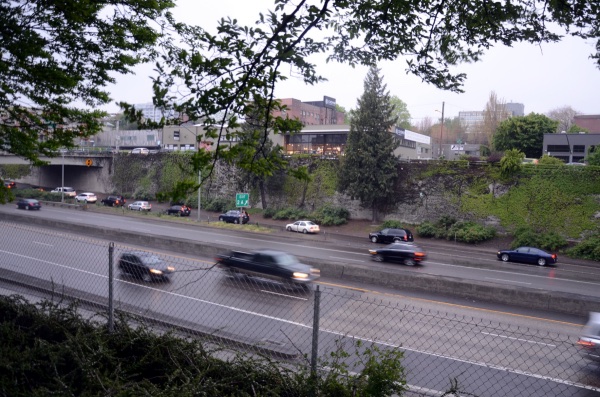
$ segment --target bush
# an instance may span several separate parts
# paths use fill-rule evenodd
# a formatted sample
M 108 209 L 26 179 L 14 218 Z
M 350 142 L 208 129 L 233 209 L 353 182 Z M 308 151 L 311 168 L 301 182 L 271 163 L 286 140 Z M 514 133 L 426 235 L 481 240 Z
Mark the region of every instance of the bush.
M 403 226 L 401 222 L 396 220 L 388 220 L 384 222 L 381 227 L 383 229 L 387 228 L 391 228 L 396 229 L 403 228 Z
M 600 261 L 600 235 L 595 235 L 587 238 L 575 246 L 567 250 L 566 249 L 566 254 L 571 257 L 592 260 L 596 261 Z
M 235 208 L 235 203 L 232 199 L 218 198 L 214 198 L 203 204 L 203 208 L 208 211 L 219 212 L 223 213 L 227 211 L 232 208 Z
M 326 205 L 316 210 L 312 215 L 311 213 L 311 218 L 317 223 L 324 226 L 337 226 L 345 224 L 348 222 L 349 215 L 350 215 L 348 210 L 341 207 L 337 207 L 329 205 Z
M 539 233 L 528 227 L 521 227 L 516 230 L 514 234 L 514 239 L 511 245 L 511 248 L 516 248 L 522 246 L 531 246 L 554 252 L 560 250 L 568 245 L 566 239 L 562 237 L 555 232 L 543 233 Z
M 304 210 L 299 209 L 295 208 L 286 208 L 278 211 L 272 216 L 273 219 L 280 220 L 295 220 L 307 218 L 309 213 Z
M 275 208 L 271 208 L 271 207 L 263 210 L 263 217 L 266 218 L 272 218 L 278 210 Z
M 421 237 L 428 238 L 435 238 L 437 229 L 431 222 L 427 221 L 419 225 L 416 230 L 417 234 Z
M 474 244 L 492 239 L 496 234 L 496 230 L 490 227 L 486 227 L 473 222 L 457 222 L 448 230 L 447 235 L 448 240 L 454 239 L 455 241 Z

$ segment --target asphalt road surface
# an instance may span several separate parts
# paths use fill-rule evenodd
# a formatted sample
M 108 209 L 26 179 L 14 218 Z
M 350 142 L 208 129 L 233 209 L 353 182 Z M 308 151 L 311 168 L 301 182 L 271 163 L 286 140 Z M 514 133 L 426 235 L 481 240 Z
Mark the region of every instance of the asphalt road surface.
M 383 349 L 398 348 L 403 351 L 408 382 L 415 387 L 439 391 L 447 390 L 451 379 L 457 379 L 465 392 L 481 396 L 598 396 L 600 383 L 598 368 L 583 361 L 578 353 L 576 343 L 580 327 L 573 324 L 510 316 L 503 317 L 459 307 L 440 309 L 428 302 L 424 303 L 393 295 L 351 290 L 324 282 L 319 287 L 320 299 L 319 353 L 324 358 L 340 344 L 347 350 L 356 340 L 375 344 Z M 261 279 L 231 278 L 214 268 L 212 258 L 191 258 L 167 252 L 156 253 L 178 268 L 171 281 L 146 283 L 115 271 L 114 295 L 117 308 L 192 329 L 199 333 L 250 345 L 256 345 L 287 354 L 310 354 L 315 293 L 289 288 Z M 1 223 L 0 246 L 2 277 L 26 283 L 41 279 L 52 285 L 57 294 L 65 291 L 92 301 L 107 302 L 110 246 L 107 242 L 78 235 L 76 225 L 71 233 L 55 232 L 25 225 Z M 256 242 L 256 238 L 212 232 L 213 238 L 249 243 L 246 238 Z M 183 231 L 178 225 L 145 225 L 153 229 Z M 125 219 L 118 226 L 140 227 L 145 221 Z M 113 259 L 132 247 L 115 244 Z M 317 252 L 324 254 L 335 249 L 314 244 Z

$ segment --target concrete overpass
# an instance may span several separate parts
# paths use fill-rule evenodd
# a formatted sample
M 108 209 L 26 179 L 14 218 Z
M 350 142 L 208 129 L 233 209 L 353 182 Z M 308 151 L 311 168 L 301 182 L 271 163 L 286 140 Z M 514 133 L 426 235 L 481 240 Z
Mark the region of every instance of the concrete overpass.
M 24 183 L 49 188 L 57 187 L 62 185 L 63 166 L 64 168 L 64 186 L 71 186 L 79 192 L 88 191 L 99 193 L 110 193 L 112 189 L 111 179 L 113 159 L 113 154 L 109 152 L 94 152 L 82 150 L 80 151 L 69 151 L 57 157 L 39 157 L 44 161 L 48 161 L 49 165 L 38 167 L 31 167 L 31 173 L 27 176 L 16 180 L 17 183 Z M 30 165 L 29 161 L 10 154 L 2 154 L 0 158 L 0 165 L 9 164 Z

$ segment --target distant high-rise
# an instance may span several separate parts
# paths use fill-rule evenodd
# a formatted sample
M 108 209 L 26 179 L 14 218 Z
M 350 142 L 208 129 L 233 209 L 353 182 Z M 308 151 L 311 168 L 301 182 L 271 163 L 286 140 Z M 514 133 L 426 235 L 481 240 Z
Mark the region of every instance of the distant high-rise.
M 166 119 L 177 117 L 177 113 L 172 110 L 167 110 L 155 107 L 153 103 L 145 103 L 143 104 L 138 104 L 134 105 L 137 110 L 141 110 L 145 120 L 150 121 L 159 122 L 163 116 Z
M 478 130 L 484 122 L 485 115 L 485 111 L 460 111 L 458 115 L 461 122 L 465 127 L 467 133 L 478 132 Z M 504 106 L 504 111 L 496 116 L 498 120 L 503 120 L 510 117 L 520 116 L 524 116 L 524 104 L 518 103 L 506 103 Z

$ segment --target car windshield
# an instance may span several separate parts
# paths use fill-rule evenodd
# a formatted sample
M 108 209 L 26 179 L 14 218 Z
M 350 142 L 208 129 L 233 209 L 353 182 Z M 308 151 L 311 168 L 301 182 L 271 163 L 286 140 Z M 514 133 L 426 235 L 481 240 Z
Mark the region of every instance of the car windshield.
M 295 257 L 289 254 L 283 253 L 275 255 L 273 257 L 276 263 L 282 266 L 287 266 L 296 264 L 298 261 Z

